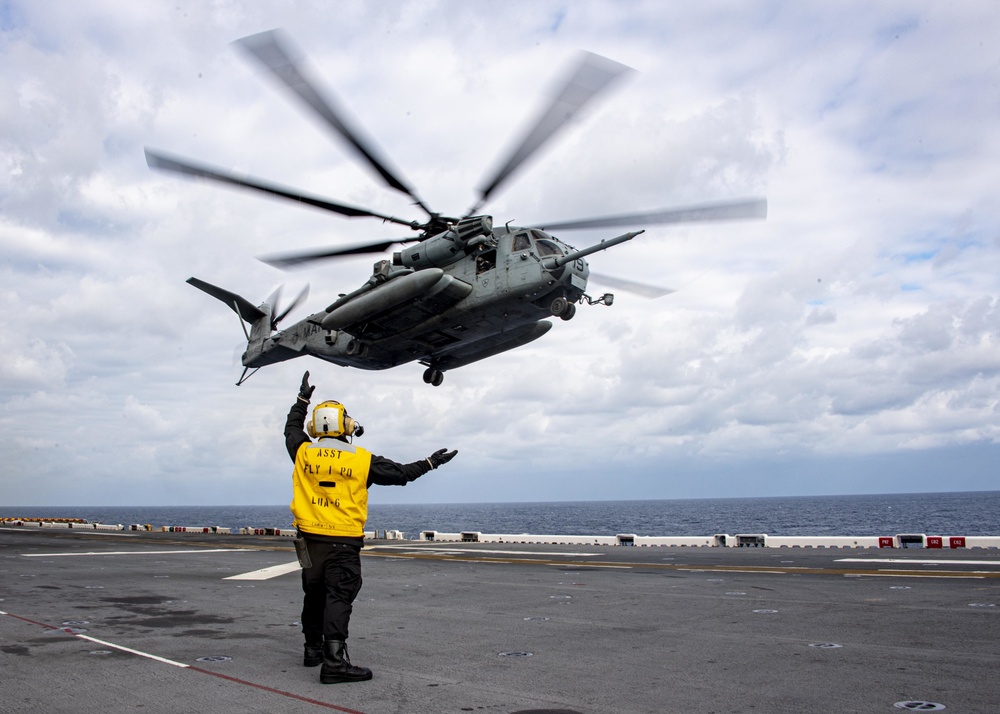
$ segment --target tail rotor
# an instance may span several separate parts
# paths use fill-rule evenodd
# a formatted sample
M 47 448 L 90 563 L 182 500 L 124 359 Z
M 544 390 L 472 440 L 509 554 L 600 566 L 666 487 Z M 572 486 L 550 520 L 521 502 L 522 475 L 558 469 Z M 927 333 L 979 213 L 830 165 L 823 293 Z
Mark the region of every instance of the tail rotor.
M 277 287 L 267 301 L 271 306 L 271 313 L 272 315 L 270 325 L 272 331 L 276 331 L 278 325 L 286 316 L 303 302 L 308 297 L 310 285 L 306 284 L 292 302 L 283 310 L 279 310 L 279 304 L 282 286 Z

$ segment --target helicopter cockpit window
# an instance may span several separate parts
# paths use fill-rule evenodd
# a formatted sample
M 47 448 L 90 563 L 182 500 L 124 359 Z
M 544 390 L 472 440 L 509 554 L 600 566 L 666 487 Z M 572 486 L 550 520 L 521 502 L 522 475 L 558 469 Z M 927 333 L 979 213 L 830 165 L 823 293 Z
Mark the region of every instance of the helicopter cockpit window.
M 512 249 L 513 252 L 518 252 L 530 249 L 531 245 L 531 242 L 527 232 L 516 233 L 513 238 Z
M 557 244 L 549 240 L 537 240 L 536 243 L 538 254 L 543 257 L 548 256 L 561 256 L 563 254 Z

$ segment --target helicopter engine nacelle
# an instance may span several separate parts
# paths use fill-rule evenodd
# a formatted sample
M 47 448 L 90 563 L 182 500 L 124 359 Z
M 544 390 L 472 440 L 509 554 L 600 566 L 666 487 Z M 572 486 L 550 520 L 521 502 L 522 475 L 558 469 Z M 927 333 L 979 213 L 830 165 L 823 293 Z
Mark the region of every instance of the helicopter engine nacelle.
M 458 261 L 470 252 L 472 247 L 492 236 L 492 217 L 487 215 L 468 217 L 460 220 L 453 228 L 393 254 L 393 265 L 417 269 L 436 267 L 443 267 Z

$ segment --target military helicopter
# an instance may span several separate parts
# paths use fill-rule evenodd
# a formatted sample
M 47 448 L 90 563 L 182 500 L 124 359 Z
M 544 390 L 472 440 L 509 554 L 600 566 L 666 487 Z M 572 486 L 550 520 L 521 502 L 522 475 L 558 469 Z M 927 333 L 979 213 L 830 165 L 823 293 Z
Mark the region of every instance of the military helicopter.
M 548 318 L 571 319 L 581 304 L 612 306 L 614 294 L 587 295 L 588 277 L 609 286 L 653 298 L 673 291 L 592 273 L 584 257 L 636 238 L 645 229 L 633 230 L 578 251 L 554 236 L 551 231 L 766 217 L 766 199 L 755 199 L 713 203 L 641 213 L 519 226 L 495 226 L 492 217 L 479 212 L 491 196 L 513 173 L 576 114 L 630 70 L 625 66 L 596 54 L 584 53 L 551 101 L 504 162 L 482 185 L 475 204 L 458 217 L 434 212 L 381 156 L 373 143 L 352 127 L 329 94 L 322 93 L 282 32 L 273 30 L 241 39 L 234 43 L 315 114 L 392 188 L 409 196 L 427 218 L 409 220 L 334 201 L 146 148 L 147 164 L 153 168 L 239 187 L 304 204 L 352 218 L 367 217 L 410 228 L 417 235 L 353 246 L 261 258 L 265 263 L 284 268 L 316 260 L 386 251 L 394 245 L 412 244 L 375 263 L 373 273 L 363 285 L 282 331 L 277 325 L 306 297 L 302 292 L 287 309 L 278 310 L 277 295 L 257 306 L 239 295 L 193 277 L 186 282 L 227 304 L 240 318 L 247 342 L 239 386 L 263 366 L 309 355 L 340 365 L 378 371 L 415 361 L 425 366 L 423 382 L 439 387 L 446 372 L 499 354 L 540 338 L 553 327 Z

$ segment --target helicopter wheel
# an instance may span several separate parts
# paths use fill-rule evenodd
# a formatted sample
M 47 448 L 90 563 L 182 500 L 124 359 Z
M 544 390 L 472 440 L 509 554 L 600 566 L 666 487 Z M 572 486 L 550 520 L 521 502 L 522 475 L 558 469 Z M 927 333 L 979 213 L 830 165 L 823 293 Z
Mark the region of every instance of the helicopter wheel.
M 572 303 L 568 303 L 563 313 L 558 316 L 563 320 L 567 321 L 573 318 L 575 314 L 576 310 L 576 305 Z
M 351 356 L 362 356 L 366 355 L 368 350 L 366 345 L 358 339 L 351 339 L 348 343 L 346 353 Z
M 442 371 L 432 368 L 427 368 L 423 374 L 423 381 L 426 383 L 436 387 L 441 385 L 443 383 L 444 375 Z
M 553 300 L 550 305 L 550 311 L 555 316 L 562 316 L 567 310 L 570 304 L 565 297 L 560 296 Z

